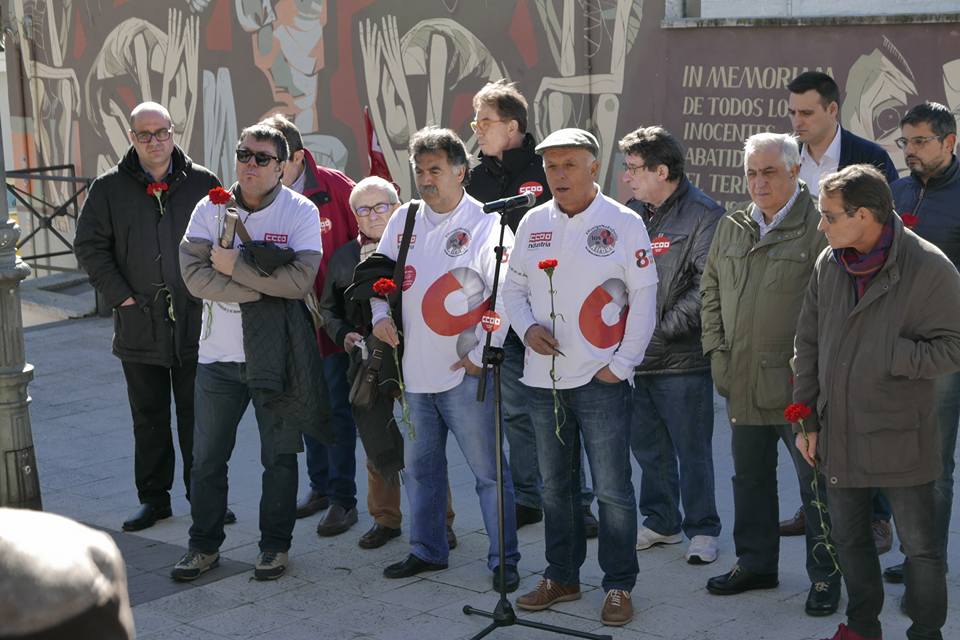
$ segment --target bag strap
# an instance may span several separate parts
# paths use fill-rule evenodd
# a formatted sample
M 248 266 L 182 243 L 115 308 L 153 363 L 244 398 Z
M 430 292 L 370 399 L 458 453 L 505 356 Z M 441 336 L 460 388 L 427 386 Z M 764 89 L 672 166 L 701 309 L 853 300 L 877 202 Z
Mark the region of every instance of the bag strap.
M 251 241 L 251 237 L 245 227 L 242 220 L 238 216 L 237 218 L 236 233 L 244 244 L 249 244 Z
M 408 208 L 407 215 L 396 262 L 393 279 L 397 286 L 397 291 L 393 296 L 398 296 L 402 286 L 405 264 L 412 237 L 412 233 L 415 223 L 415 217 L 420 205 L 420 200 L 412 200 Z

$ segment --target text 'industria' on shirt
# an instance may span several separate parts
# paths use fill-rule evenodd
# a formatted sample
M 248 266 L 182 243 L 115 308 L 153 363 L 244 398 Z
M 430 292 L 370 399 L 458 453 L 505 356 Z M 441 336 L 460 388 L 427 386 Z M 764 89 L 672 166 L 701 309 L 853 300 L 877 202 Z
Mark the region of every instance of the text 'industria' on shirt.
M 252 240 L 269 241 L 280 247 L 288 247 L 296 252 L 309 251 L 320 253 L 322 249 L 319 221 L 315 205 L 307 198 L 283 186 L 273 202 L 263 209 L 250 213 L 238 207 L 238 215 Z M 204 300 L 201 336 L 199 351 L 199 362 L 205 364 L 216 362 L 245 362 L 240 304 L 234 303 Z M 225 207 L 213 205 L 207 196 L 198 203 L 185 234 L 187 238 L 208 240 L 217 246 L 225 212 Z M 243 245 L 238 235 L 234 241 L 234 248 Z
M 481 324 L 481 318 L 489 306 L 496 263 L 495 249 L 500 233 L 500 215 L 483 213 L 481 203 L 464 193 L 457 207 L 449 213 L 439 215 L 423 202 L 417 211 L 402 282 L 402 309 L 404 344 L 402 368 L 406 387 L 412 393 L 438 393 L 454 388 L 462 382 L 465 370 L 450 371 L 450 367 L 465 355 L 477 366 L 481 365 L 486 333 Z M 397 256 L 409 205 L 404 205 L 390 218 L 377 250 L 395 260 Z M 493 331 L 492 346 L 500 347 L 507 333 L 509 319 L 499 299 L 495 306 L 499 320 Z M 374 324 L 387 316 L 386 302 L 374 298 L 372 305 Z M 513 233 L 506 227 L 504 241 L 507 257 L 513 245 Z M 506 273 L 505 264 L 500 271 L 501 283 Z
M 574 388 L 584 385 L 605 365 L 620 379 L 632 379 L 633 370 L 641 361 L 656 324 L 656 291 L 657 275 L 650 241 L 643 221 L 635 212 L 602 194 L 597 186 L 597 196 L 584 211 L 571 217 L 562 212 L 553 200 L 530 211 L 519 224 L 504 291 L 505 304 L 517 335 L 523 337 L 534 323 L 550 329 L 551 300 L 548 276 L 537 264 L 543 259 L 558 259 L 553 279 L 556 326 L 555 336 L 564 355 L 556 358 L 557 388 Z M 551 388 L 551 357 L 538 354 L 527 347 L 522 381 L 530 387 Z

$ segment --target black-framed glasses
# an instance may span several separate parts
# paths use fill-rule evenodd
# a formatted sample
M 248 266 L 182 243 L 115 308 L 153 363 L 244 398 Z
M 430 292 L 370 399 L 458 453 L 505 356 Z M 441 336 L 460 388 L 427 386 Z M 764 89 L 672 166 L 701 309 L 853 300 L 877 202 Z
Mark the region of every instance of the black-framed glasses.
M 905 149 L 911 144 L 917 147 L 923 146 L 928 142 L 935 139 L 942 140 L 944 136 L 933 135 L 929 136 L 917 136 L 909 138 L 903 137 L 897 138 L 894 143 L 901 149 Z
M 258 166 L 263 167 L 267 166 L 272 161 L 280 161 L 278 157 L 262 152 L 255 152 L 242 148 L 236 149 L 236 160 L 242 164 L 247 164 L 252 157 Z
M 133 132 L 137 141 L 142 144 L 147 144 L 154 138 L 159 142 L 165 142 L 171 137 L 173 130 L 172 128 L 164 128 L 151 132 L 149 131 Z
M 375 212 L 380 215 L 383 215 L 389 212 L 390 208 L 398 203 L 381 202 L 376 204 L 371 207 L 367 206 L 361 206 L 356 208 L 355 211 L 356 215 L 360 217 L 366 217 Z
M 647 166 L 641 165 L 631 165 L 626 162 L 622 162 L 622 168 L 625 173 L 635 176 L 639 175 L 640 171 L 645 170 Z

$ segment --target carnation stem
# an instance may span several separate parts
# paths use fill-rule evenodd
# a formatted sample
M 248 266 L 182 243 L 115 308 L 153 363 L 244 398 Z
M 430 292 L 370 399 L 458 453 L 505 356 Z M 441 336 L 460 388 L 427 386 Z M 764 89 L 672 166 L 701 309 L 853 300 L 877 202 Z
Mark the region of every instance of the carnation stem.
M 818 479 L 820 474 L 820 470 L 819 463 L 814 459 L 814 472 L 811 484 L 814 494 L 814 505 L 817 510 L 821 532 L 821 534 L 816 538 L 820 539 L 814 547 L 814 551 L 819 547 L 823 547 L 827 552 L 834 569 L 830 575 L 842 574 L 839 564 L 835 547 L 830 541 L 829 536 L 829 527 L 824 518 L 824 510 L 825 506 L 821 497 Z M 804 421 L 802 418 L 799 422 L 801 428 L 801 432 L 807 451 L 809 451 L 809 436 L 805 427 Z
M 551 366 L 550 373 L 553 402 L 553 408 L 555 420 L 555 434 L 561 444 L 565 444 L 561 436 L 560 403 L 556 383 L 557 379 L 556 372 L 556 355 L 554 352 L 551 356 Z M 551 311 L 550 315 L 551 321 L 551 333 L 555 339 L 556 333 L 556 321 L 557 315 L 555 311 L 555 292 L 552 280 L 553 272 L 553 268 L 544 269 L 548 278 L 549 286 Z

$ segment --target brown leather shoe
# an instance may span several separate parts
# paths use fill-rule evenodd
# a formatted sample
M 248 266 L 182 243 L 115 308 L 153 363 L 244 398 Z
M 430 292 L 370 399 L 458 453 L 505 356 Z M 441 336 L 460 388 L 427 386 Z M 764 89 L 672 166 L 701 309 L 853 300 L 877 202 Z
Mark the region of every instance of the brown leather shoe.
M 384 546 L 388 541 L 401 535 L 401 528 L 389 528 L 376 523 L 357 541 L 360 547 L 366 549 L 374 549 Z
M 522 609 L 532 611 L 544 610 L 559 602 L 572 601 L 581 598 L 581 593 L 579 584 L 567 586 L 558 583 L 546 578 L 542 578 L 534 590 L 517 598 L 516 605 Z
M 625 590 L 611 589 L 606 593 L 601 612 L 601 622 L 607 626 L 622 626 L 630 622 L 633 618 L 633 610 L 631 598 L 631 594 Z
M 358 513 L 356 508 L 352 507 L 348 509 L 338 504 L 333 504 L 323 516 L 317 526 L 317 534 L 322 537 L 329 537 L 338 535 L 346 531 L 358 522 Z
M 308 494 L 297 503 L 296 512 L 296 518 L 298 519 L 311 516 L 322 510 L 329 508 L 329 500 L 327 496 L 323 495 L 316 491 L 311 490 Z
M 879 520 L 873 520 L 872 525 L 872 532 L 878 556 L 889 552 L 892 548 L 893 536 L 892 527 L 889 521 Z
M 805 516 L 804 507 L 800 506 L 792 519 L 781 521 L 779 524 L 779 535 L 782 537 L 799 536 L 805 534 Z

